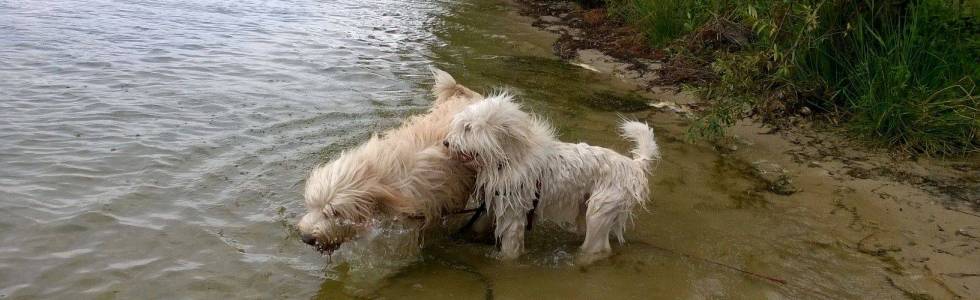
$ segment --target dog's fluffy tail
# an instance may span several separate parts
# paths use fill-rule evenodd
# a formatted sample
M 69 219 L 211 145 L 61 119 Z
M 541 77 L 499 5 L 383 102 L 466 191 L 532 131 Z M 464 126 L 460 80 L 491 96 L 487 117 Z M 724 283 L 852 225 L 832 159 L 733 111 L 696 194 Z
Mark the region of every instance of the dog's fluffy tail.
M 649 162 L 659 160 L 661 156 L 658 145 L 655 140 L 655 136 L 653 131 L 647 124 L 634 121 L 624 121 L 620 127 L 622 136 L 636 143 L 636 147 L 631 152 L 635 161 L 641 163 L 645 169 Z
M 455 79 L 448 73 L 439 69 L 430 66 L 430 71 L 435 81 L 432 91 L 433 95 L 436 97 L 437 101 L 443 101 L 457 94 L 461 94 L 474 99 L 482 98 L 481 95 L 457 83 Z
M 451 75 L 446 72 L 436 68 L 430 66 L 430 71 L 435 81 L 432 91 L 435 96 L 441 98 L 450 96 L 456 92 L 456 86 L 457 84 L 455 80 Z

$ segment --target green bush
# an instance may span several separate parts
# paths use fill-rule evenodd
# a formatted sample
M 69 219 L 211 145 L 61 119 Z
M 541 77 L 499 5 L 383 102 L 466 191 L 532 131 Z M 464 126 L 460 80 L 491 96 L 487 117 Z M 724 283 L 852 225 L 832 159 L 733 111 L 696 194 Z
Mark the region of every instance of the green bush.
M 946 154 L 977 150 L 980 125 L 980 106 L 976 97 L 976 85 L 980 75 L 980 39 L 976 16 L 961 15 L 961 4 L 951 1 L 911 1 L 902 10 L 891 7 L 877 8 L 872 1 L 863 2 L 867 12 L 847 20 L 837 35 L 818 39 L 797 62 L 802 80 L 815 79 L 835 92 L 837 96 L 815 103 L 827 109 L 841 108 L 854 131 L 892 146 L 915 152 Z
M 948 154 L 977 151 L 980 145 L 980 116 L 976 88 L 980 73 L 980 27 L 976 7 L 954 0 L 831 0 L 827 1 L 749 0 L 716 1 L 706 0 L 611 0 L 608 5 L 612 14 L 622 17 L 645 32 L 653 46 L 660 47 L 682 38 L 689 49 L 671 47 L 675 53 L 690 52 L 691 39 L 703 39 L 706 27 L 715 35 L 719 34 L 718 24 L 735 24 L 751 30 L 752 36 L 749 45 L 740 45 L 735 53 L 727 53 L 730 49 L 710 54 L 710 69 L 718 75 L 714 82 L 698 89 L 703 97 L 715 103 L 692 128 L 693 135 L 711 138 L 723 134 L 726 127 L 752 112 L 773 121 L 804 106 L 826 112 L 844 121 L 852 131 L 889 146 L 909 151 L 930 154 Z

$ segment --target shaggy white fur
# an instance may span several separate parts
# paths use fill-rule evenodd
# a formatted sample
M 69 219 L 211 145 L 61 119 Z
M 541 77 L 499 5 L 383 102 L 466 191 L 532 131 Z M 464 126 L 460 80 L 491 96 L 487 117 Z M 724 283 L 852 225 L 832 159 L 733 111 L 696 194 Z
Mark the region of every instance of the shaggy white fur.
M 473 170 L 450 158 L 444 153 L 442 144 L 453 115 L 468 105 L 484 97 L 457 83 L 448 73 L 433 68 L 432 72 L 436 82 L 432 90 L 437 99 L 427 114 L 410 118 L 403 125 L 380 136 L 375 135 L 367 142 L 352 150 L 342 153 L 338 158 L 313 170 L 306 181 L 304 197 L 308 213 L 301 218 L 297 226 L 304 241 L 322 252 L 331 252 L 347 241 L 367 232 L 377 219 L 384 217 L 412 216 L 422 218 L 427 221 L 439 219 L 444 214 L 462 209 L 465 205 L 474 180 Z
M 660 154 L 651 128 L 642 123 L 629 121 L 621 125 L 622 135 L 636 143 L 632 159 L 605 148 L 583 144 L 564 143 L 555 138 L 552 127 L 545 121 L 522 111 L 509 94 L 503 93 L 469 106 L 454 117 L 447 139 L 447 150 L 453 158 L 473 166 L 477 169 L 476 189 L 473 196 L 487 200 L 496 224 L 495 234 L 500 243 L 501 258 L 512 259 L 522 254 L 525 228 L 537 216 L 557 223 L 566 228 L 572 227 L 586 236 L 577 262 L 586 264 L 610 254 L 609 235 L 614 235 L 622 242 L 624 229 L 632 216 L 633 208 L 644 204 L 648 198 L 649 192 L 647 175 L 652 161 L 659 160 Z

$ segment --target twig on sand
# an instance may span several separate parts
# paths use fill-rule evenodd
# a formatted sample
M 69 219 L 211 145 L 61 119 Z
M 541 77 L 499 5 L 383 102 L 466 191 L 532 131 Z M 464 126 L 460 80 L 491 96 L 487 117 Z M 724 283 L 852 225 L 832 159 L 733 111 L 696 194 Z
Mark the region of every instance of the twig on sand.
M 494 300 L 494 288 L 493 281 L 481 272 L 475 267 L 462 261 L 446 258 L 446 257 L 441 258 L 441 263 L 453 269 L 473 275 L 484 287 L 484 299 L 489 300 Z
M 670 249 L 654 245 L 647 243 L 645 243 L 647 246 L 663 251 L 667 252 L 687 258 L 711 264 L 732 270 L 745 274 L 783 285 L 787 285 L 787 281 L 777 278 L 770 276 L 765 275 L 742 269 L 734 266 L 723 263 L 700 257 L 685 253 L 678 252 Z
M 732 270 L 755 278 L 763 279 L 768 282 L 778 285 L 808 293 L 814 296 L 825 299 L 835 299 L 825 293 L 806 286 L 793 284 L 783 279 L 778 278 L 746 270 L 735 266 L 690 254 L 680 252 L 667 248 L 651 244 L 647 242 L 639 241 L 630 241 L 630 243 L 634 243 L 642 244 L 648 247 L 652 248 L 690 259 Z
M 957 212 L 968 215 L 976 217 L 980 217 L 980 215 L 973 213 L 968 212 L 953 208 L 946 208 L 952 211 Z

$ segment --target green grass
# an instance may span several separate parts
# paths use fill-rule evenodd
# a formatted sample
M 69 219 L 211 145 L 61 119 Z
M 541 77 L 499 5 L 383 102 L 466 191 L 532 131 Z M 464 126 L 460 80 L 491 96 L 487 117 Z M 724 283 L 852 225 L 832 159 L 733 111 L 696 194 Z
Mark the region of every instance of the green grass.
M 890 12 L 884 9 L 862 14 L 845 25 L 852 28 L 840 37 L 818 40 L 805 60 L 801 59 L 801 78 L 815 78 L 839 94 L 830 101 L 818 104 L 828 107 L 844 109 L 848 123 L 854 131 L 888 145 L 915 152 L 945 154 L 977 150 L 980 118 L 976 87 L 980 74 L 979 70 L 980 44 L 977 19 L 973 16 L 960 15 L 958 3 L 950 1 L 915 1 L 902 12 Z
M 714 1 L 710 0 L 691 0 L 685 1 L 670 0 L 666 1 L 608 1 L 608 8 L 611 13 L 632 23 L 645 34 L 647 39 L 656 47 L 661 47 L 689 32 L 705 21 L 710 14 L 710 9 L 715 6 Z
M 699 29 L 720 24 L 715 20 L 725 20 L 751 30 L 753 36 L 749 45 L 740 46 L 738 52 L 710 53 L 711 70 L 719 76 L 717 81 L 698 89 L 705 98 L 715 103 L 691 129 L 695 136 L 714 137 L 723 134 L 725 128 L 748 114 L 754 114 L 770 120 L 777 120 L 806 106 L 840 120 L 853 132 L 890 147 L 911 152 L 943 155 L 977 151 L 980 146 L 980 108 L 976 88 L 980 74 L 980 25 L 976 4 L 950 0 L 805 0 L 799 1 L 781 0 L 608 0 L 610 14 L 621 17 L 644 32 L 653 47 L 671 46 L 672 41 L 696 38 Z M 671 47 L 674 53 L 690 52 L 680 47 Z

